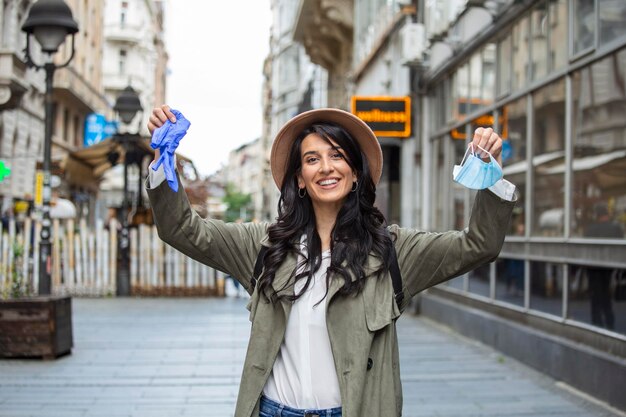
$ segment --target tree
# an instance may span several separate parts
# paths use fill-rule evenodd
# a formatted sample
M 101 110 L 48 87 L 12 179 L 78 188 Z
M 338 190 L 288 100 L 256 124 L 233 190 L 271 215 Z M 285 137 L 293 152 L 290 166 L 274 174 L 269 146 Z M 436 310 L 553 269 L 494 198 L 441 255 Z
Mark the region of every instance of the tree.
M 236 221 L 250 221 L 253 213 L 252 208 L 252 200 L 251 195 L 242 193 L 232 184 L 228 184 L 226 188 L 226 194 L 223 199 L 224 203 L 227 205 L 225 217 L 225 220 L 229 222 Z

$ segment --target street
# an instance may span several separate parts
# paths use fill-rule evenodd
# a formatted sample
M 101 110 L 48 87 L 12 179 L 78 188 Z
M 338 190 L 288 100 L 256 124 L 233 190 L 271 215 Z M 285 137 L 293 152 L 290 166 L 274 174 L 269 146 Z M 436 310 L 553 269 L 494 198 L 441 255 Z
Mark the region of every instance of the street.
M 112 417 L 227 416 L 233 415 L 249 330 L 249 321 L 243 298 L 73 298 L 74 344 L 72 354 L 53 361 L 27 360 L 0 360 L 0 417 L 57 417 L 102 416 Z M 407 313 L 398 322 L 404 398 L 404 416 L 569 416 L 612 416 L 616 415 L 559 387 L 554 381 L 484 346 L 460 336 L 430 321 Z

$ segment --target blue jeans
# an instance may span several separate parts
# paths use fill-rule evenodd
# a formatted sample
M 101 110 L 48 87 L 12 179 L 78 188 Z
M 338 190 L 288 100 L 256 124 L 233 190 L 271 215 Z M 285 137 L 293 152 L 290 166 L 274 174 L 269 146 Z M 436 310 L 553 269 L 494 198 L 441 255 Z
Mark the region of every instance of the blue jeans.
M 341 407 L 326 409 L 297 409 L 286 406 L 262 396 L 260 404 L 260 417 L 341 417 Z

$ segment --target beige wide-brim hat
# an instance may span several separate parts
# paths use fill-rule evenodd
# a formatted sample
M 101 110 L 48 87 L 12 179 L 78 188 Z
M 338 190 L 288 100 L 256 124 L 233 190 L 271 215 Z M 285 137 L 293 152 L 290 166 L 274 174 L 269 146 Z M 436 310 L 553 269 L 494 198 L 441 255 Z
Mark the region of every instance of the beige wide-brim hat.
M 296 138 L 304 129 L 315 123 L 326 122 L 335 123 L 343 128 L 356 140 L 367 159 L 372 179 L 375 184 L 379 182 L 382 172 L 383 157 L 381 148 L 377 137 L 367 124 L 353 114 L 339 109 L 328 108 L 310 110 L 297 115 L 287 122 L 278 133 L 273 143 L 270 158 L 270 165 L 272 174 L 277 187 L 281 189 L 288 163 L 290 149 Z

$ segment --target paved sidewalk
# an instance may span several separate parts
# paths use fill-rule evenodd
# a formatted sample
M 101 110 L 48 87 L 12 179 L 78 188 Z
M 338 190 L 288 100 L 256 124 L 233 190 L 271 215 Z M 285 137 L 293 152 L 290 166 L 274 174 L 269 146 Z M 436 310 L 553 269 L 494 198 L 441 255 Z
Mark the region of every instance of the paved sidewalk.
M 110 417 L 232 416 L 249 333 L 249 323 L 244 299 L 73 299 L 74 345 L 73 354 L 53 361 L 25 360 L 0 360 L 0 417 L 73 417 L 77 416 Z M 557 387 L 553 381 L 499 354 L 491 349 L 463 338 L 422 318 L 406 315 L 399 320 L 401 363 L 405 403 L 403 416 L 499 416 L 510 417 L 533 416 L 591 417 L 615 415 Z

